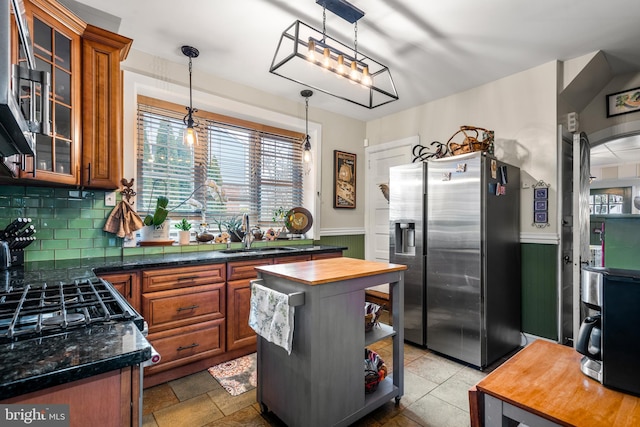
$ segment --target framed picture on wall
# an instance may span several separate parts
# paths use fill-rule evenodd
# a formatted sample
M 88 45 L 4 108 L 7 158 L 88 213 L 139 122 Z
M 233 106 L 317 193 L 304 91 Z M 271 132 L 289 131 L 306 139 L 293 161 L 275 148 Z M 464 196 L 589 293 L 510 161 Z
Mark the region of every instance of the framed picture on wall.
M 548 222 L 547 217 L 547 213 L 546 211 L 544 212 L 535 212 L 534 215 L 534 223 L 542 224 L 546 224 Z
M 334 208 L 356 208 L 356 154 L 334 150 Z
M 546 200 L 548 197 L 548 188 L 544 187 L 542 188 L 534 188 L 534 199 L 539 200 Z
M 547 211 L 547 200 L 534 200 L 534 211 Z
M 640 110 L 640 87 L 635 88 L 607 95 L 606 97 L 607 109 L 607 117 L 630 113 Z

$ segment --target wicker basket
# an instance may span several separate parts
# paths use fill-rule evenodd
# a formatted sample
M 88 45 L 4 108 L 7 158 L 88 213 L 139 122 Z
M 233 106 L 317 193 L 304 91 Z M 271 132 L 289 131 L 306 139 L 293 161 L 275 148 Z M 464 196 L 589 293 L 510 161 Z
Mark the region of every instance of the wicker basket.
M 365 348 L 364 360 L 365 386 L 365 393 L 372 393 L 376 391 L 379 383 L 387 376 L 387 368 L 381 357 L 375 352 Z

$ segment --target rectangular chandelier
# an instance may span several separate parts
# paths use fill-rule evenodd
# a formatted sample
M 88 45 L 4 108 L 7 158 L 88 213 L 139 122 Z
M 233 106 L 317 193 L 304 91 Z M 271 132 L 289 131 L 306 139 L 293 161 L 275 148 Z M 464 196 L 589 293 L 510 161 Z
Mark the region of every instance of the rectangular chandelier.
M 370 109 L 398 100 L 398 95 L 388 67 L 329 36 L 298 20 L 297 20 L 283 32 L 279 42 L 269 72 L 336 97 Z

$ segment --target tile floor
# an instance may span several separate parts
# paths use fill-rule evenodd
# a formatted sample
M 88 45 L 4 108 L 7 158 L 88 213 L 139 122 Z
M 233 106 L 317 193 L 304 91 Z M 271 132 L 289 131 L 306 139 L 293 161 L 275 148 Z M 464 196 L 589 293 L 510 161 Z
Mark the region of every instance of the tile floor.
M 426 426 L 433 427 L 464 427 L 470 424 L 467 390 L 484 377 L 489 369 L 484 372 L 449 360 L 423 349 L 405 343 L 404 365 L 405 369 L 405 391 L 398 407 L 392 400 L 352 425 L 372 427 Z M 144 391 L 143 400 L 143 427 L 156 427 L 245 426 L 285 426 L 272 414 L 261 414 L 256 399 L 255 389 L 235 397 L 229 395 L 206 370 L 186 377 L 155 386 Z M 391 340 L 389 339 L 370 347 L 381 356 L 388 366 L 392 366 L 392 353 Z

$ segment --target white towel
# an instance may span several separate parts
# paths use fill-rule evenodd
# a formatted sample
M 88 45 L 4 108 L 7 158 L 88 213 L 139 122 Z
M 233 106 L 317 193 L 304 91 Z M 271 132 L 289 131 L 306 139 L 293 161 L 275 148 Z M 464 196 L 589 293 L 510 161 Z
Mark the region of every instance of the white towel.
M 273 343 L 285 349 L 290 356 L 291 353 L 294 327 L 294 308 L 289 306 L 288 295 L 279 292 L 256 283 L 252 283 L 251 288 L 251 292 L 249 325 L 256 333 L 268 341 Z

